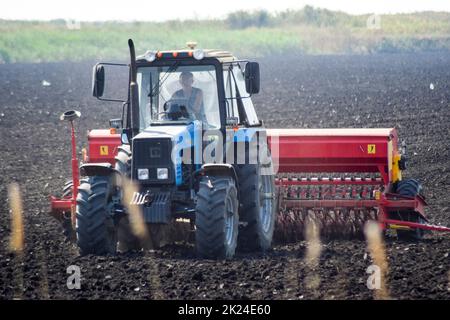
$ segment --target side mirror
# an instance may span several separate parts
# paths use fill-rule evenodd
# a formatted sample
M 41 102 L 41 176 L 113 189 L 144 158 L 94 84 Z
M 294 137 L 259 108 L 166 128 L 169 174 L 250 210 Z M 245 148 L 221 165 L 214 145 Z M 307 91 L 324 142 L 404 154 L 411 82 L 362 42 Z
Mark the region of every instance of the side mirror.
M 99 64 L 98 64 L 93 67 L 92 92 L 93 96 L 98 98 L 103 96 L 105 81 L 105 73 L 104 66 Z
M 118 130 L 123 128 L 122 121 L 121 117 L 116 119 L 111 119 L 109 120 L 110 128 L 113 128 Z
M 121 136 L 121 140 L 122 144 L 130 144 L 129 139 L 130 134 L 131 134 L 130 130 L 124 129 L 123 129 L 120 138 Z
M 244 78 L 245 76 L 245 85 L 247 93 L 251 94 L 255 94 L 259 93 L 260 89 L 260 74 L 259 63 L 255 62 L 248 62 L 245 67 Z

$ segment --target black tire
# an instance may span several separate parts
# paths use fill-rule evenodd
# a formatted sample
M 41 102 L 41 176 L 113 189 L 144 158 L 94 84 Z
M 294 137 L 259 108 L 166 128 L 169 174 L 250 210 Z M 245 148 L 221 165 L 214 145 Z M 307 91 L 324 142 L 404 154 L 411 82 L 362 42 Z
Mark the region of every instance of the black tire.
M 73 185 L 73 181 L 68 179 L 64 185 L 63 189 L 62 198 L 71 197 L 73 193 L 73 189 L 72 191 Z
M 126 252 L 132 250 L 138 250 L 142 248 L 139 238 L 135 236 L 132 232 L 129 221 L 128 216 L 123 216 L 118 223 L 118 249 L 122 252 Z M 131 159 L 132 153 L 129 145 L 122 145 L 118 148 L 118 152 L 115 158 L 115 169 L 127 178 L 131 178 Z
M 72 220 L 64 217 L 61 223 L 63 230 L 63 234 L 66 238 L 67 240 L 71 242 L 75 242 L 76 238 L 76 234 L 74 229 L 72 225 Z
M 131 161 L 132 155 L 131 150 L 129 145 L 122 145 L 118 148 L 118 152 L 115 158 L 116 162 L 115 163 L 115 169 L 120 172 L 128 178 L 132 177 L 131 176 Z
M 74 228 L 73 228 L 71 219 L 69 218 L 63 217 L 61 223 L 63 230 L 63 234 L 66 238 L 68 240 L 72 242 L 76 241 L 76 234 Z M 62 198 L 71 198 L 73 193 L 73 181 L 71 180 L 67 180 L 63 188 Z M 69 216 L 70 217 L 70 213 Z
M 422 193 L 422 187 L 420 183 L 415 179 L 405 179 L 397 183 L 396 189 L 396 193 L 401 194 L 399 195 L 414 197 Z M 417 241 L 422 240 L 425 234 L 425 230 L 416 228 L 412 230 L 397 230 L 397 238 L 401 240 L 410 241 Z M 425 220 L 419 213 L 409 210 L 411 211 L 402 211 L 398 212 L 398 217 L 395 217 L 405 221 L 415 222 L 423 224 L 427 222 Z
M 417 229 L 409 230 L 397 230 L 397 237 L 399 240 L 408 241 L 418 241 L 422 240 L 425 234 L 425 230 L 416 228 Z M 415 222 L 423 224 L 427 223 L 426 222 L 418 213 L 414 212 L 411 212 L 413 213 L 409 213 L 413 216 L 411 218 L 406 221 L 408 221 Z
M 264 252 L 271 248 L 274 230 L 276 215 L 275 209 L 276 205 L 274 179 L 274 175 L 262 175 L 260 165 L 238 165 L 237 170 L 239 185 L 239 201 L 240 199 L 239 213 L 240 219 L 243 224 L 239 232 L 239 240 L 238 238 L 239 249 L 245 251 L 255 251 L 260 250 Z
M 86 179 L 82 179 L 78 191 L 76 211 L 76 225 L 77 243 L 81 255 L 93 254 L 97 255 L 112 254 L 116 253 L 117 241 L 117 231 L 112 217 L 108 211 L 108 204 L 111 198 L 112 188 L 109 177 L 99 177 L 95 176 Z
M 196 213 L 196 219 L 195 223 L 196 229 L 196 249 L 199 257 L 217 259 L 229 259 L 234 256 L 237 244 L 238 228 L 239 219 L 238 214 L 238 208 L 237 191 L 234 180 L 229 177 L 206 177 L 201 178 L 197 196 Z
M 415 179 L 408 179 L 397 182 L 396 191 L 398 194 L 406 196 L 414 196 L 418 195 L 422 193 L 422 185 Z

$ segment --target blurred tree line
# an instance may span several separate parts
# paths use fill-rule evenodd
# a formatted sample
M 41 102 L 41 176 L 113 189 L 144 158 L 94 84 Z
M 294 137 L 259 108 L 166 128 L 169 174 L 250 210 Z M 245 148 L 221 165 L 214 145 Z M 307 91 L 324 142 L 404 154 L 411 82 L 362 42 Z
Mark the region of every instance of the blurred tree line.
M 249 12 L 241 10 L 228 14 L 225 20 L 227 26 L 231 29 L 243 29 L 251 27 L 261 28 L 266 27 L 270 27 L 286 25 L 308 25 L 318 27 L 346 26 L 357 27 L 364 27 L 367 19 L 362 16 L 353 16 L 343 12 L 326 10 L 328 9 L 315 8 L 311 6 L 306 6 L 300 10 L 287 10 L 275 13 L 270 13 L 265 10 L 258 10 Z

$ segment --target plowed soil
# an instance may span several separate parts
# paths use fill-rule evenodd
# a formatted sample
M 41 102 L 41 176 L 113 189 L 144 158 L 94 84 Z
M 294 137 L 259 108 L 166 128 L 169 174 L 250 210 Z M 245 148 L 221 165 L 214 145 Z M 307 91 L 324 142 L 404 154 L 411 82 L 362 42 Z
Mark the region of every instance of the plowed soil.
M 101 257 L 90 256 L 80 257 L 76 248 L 63 237 L 61 226 L 48 215 L 50 194 L 59 194 L 66 179 L 70 176 L 69 131 L 66 124 L 58 120 L 64 110 L 76 109 L 83 113 L 77 128 L 80 136 L 79 147 L 86 144 L 86 129 L 108 127 L 108 119 L 120 116 L 121 105 L 100 102 L 90 96 L 91 63 L 56 63 L 0 65 L 0 299 L 11 299 L 17 297 L 27 299 L 157 299 L 212 299 L 221 298 L 242 299 L 372 299 L 374 292 L 367 288 L 367 267 L 372 263 L 364 240 L 327 240 L 322 242 L 322 251 L 318 267 L 312 270 L 305 265 L 306 242 L 275 246 L 267 255 L 239 253 L 232 261 L 197 260 L 192 246 L 188 244 L 169 245 L 161 250 L 130 253 Z M 363 56 L 293 56 L 261 59 L 262 79 L 262 92 L 254 98 L 258 113 L 268 127 L 318 128 L 331 127 L 397 127 L 401 138 L 407 141 L 409 158 L 406 176 L 422 180 L 429 205 L 427 212 L 432 223 L 450 226 L 450 55 L 442 53 Z M 397 299 L 450 299 L 450 236 L 434 233 L 418 244 L 388 239 L 386 246 L 389 269 L 387 283 L 391 298 Z M 23 258 L 16 257 L 8 251 L 10 223 L 6 186 L 14 180 L 20 184 L 24 205 L 26 242 Z M 68 290 L 67 285 L 67 268 L 72 265 L 81 267 L 81 290 Z M 308 286 L 306 279 L 314 279 L 315 286 Z

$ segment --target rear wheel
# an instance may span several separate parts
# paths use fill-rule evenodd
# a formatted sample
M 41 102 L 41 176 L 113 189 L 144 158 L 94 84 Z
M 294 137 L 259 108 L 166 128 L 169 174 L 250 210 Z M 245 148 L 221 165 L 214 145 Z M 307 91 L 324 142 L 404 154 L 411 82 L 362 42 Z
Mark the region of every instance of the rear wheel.
M 238 210 L 237 191 L 234 180 L 229 177 L 203 177 L 200 182 L 199 191 L 197 195 L 196 216 L 195 227 L 196 225 L 196 249 L 199 256 L 205 258 L 223 258 L 228 259 L 234 256 L 237 243 L 239 217 L 238 216 Z
M 76 211 L 76 228 L 77 242 L 81 255 L 93 254 L 97 255 L 112 254 L 116 253 L 117 238 L 117 234 L 113 219 L 109 210 L 109 204 L 112 194 L 112 187 L 109 177 L 95 176 L 86 179 L 82 179 L 78 191 Z
M 401 194 L 399 195 L 414 197 L 422 192 L 422 187 L 420 183 L 415 179 L 407 179 L 398 182 L 396 188 L 396 193 Z M 426 230 L 416 228 L 411 230 L 397 230 L 397 235 L 398 239 L 409 241 L 416 241 L 421 240 L 424 236 Z M 396 214 L 398 214 L 397 218 L 401 220 L 419 223 L 423 224 L 426 223 L 425 219 L 417 212 L 410 210 L 408 211 L 401 211 Z

